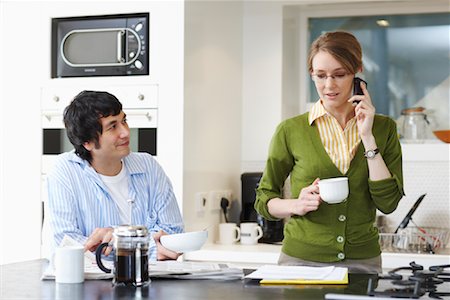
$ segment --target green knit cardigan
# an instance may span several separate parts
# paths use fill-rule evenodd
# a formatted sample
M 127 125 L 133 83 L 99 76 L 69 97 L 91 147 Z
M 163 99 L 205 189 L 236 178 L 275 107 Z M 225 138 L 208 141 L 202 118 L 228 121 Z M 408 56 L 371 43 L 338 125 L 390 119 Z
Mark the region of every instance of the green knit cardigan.
M 318 210 L 310 212 L 303 216 L 291 216 L 285 225 L 282 251 L 287 255 L 310 261 L 325 262 L 334 262 L 348 259 L 364 259 L 379 256 L 380 252 L 378 229 L 374 226 L 377 209 L 386 214 L 394 211 L 403 195 L 402 155 L 395 122 L 387 116 L 375 115 L 373 131 L 379 150 L 391 174 L 390 178 L 378 181 L 369 180 L 367 161 L 362 143 L 358 147 L 355 155 L 346 174 L 342 174 L 332 161 L 324 148 L 316 124 L 308 124 L 308 112 L 284 121 L 278 126 L 272 139 L 265 169 L 256 193 L 255 210 L 267 220 L 278 220 L 268 212 L 267 204 L 269 200 L 277 197 L 282 198 L 282 191 L 285 180 L 290 174 L 291 198 L 298 198 L 301 189 L 309 185 L 317 178 L 323 179 L 344 176 L 349 177 L 349 195 L 347 201 L 337 204 L 321 203 Z

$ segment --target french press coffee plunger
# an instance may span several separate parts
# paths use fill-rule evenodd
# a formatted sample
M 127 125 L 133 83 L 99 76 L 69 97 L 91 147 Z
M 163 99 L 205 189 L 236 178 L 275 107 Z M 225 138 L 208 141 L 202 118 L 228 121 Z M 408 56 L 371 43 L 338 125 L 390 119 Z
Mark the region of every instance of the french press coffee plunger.
M 114 264 L 114 271 L 113 284 L 119 284 L 141 286 L 149 282 L 148 263 L 148 253 L 149 245 L 148 230 L 145 226 L 137 225 L 121 225 L 114 228 L 113 235 L 113 247 L 115 251 Z M 102 250 L 110 244 L 108 243 L 103 243 L 96 249 L 96 260 L 98 265 L 101 270 L 107 273 L 111 273 L 113 271 L 105 267 L 101 260 Z

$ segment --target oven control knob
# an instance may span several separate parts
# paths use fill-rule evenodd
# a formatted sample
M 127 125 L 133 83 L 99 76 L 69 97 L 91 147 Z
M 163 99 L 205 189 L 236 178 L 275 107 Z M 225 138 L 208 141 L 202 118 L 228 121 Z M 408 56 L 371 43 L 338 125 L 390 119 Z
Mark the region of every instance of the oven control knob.
M 139 100 L 143 101 L 145 98 L 146 97 L 142 94 L 139 94 L 138 97 Z
M 138 32 L 143 28 L 143 24 L 142 23 L 138 23 L 137 25 L 136 23 L 135 30 L 137 32 Z
M 141 63 L 139 60 L 136 60 L 134 63 L 135 67 L 138 69 L 142 69 L 143 67 L 142 61 Z
M 59 102 L 60 98 L 59 97 L 55 95 L 53 98 L 54 103 L 55 102 Z

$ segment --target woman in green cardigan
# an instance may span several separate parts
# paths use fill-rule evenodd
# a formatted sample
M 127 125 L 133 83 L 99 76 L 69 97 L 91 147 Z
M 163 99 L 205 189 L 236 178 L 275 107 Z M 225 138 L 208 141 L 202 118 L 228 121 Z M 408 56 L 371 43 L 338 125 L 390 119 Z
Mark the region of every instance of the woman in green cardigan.
M 310 74 L 320 97 L 309 112 L 284 121 L 278 126 L 272 139 L 265 169 L 258 188 L 255 208 L 261 216 L 269 220 L 288 218 L 284 230 L 284 240 L 278 264 L 316 266 L 334 265 L 348 267 L 350 272 L 374 273 L 381 272 L 381 255 L 378 231 L 374 224 L 377 209 L 386 214 L 394 211 L 403 195 L 402 157 L 395 122 L 388 117 L 375 114 L 375 109 L 365 83 L 359 83 L 364 95 L 353 95 L 354 77 L 363 70 L 361 45 L 352 34 L 341 31 L 324 33 L 311 44 L 308 62 Z M 319 179 L 348 176 L 349 194 L 346 201 L 338 204 L 328 204 L 321 199 L 318 184 Z M 282 199 L 283 184 L 289 175 L 292 199 Z

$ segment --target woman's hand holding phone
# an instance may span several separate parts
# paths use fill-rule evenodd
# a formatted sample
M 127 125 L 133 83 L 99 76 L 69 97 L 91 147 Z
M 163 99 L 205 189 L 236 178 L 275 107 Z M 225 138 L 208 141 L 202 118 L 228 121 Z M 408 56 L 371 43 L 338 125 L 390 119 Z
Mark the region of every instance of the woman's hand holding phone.
M 375 112 L 375 108 L 372 103 L 370 96 L 367 89 L 367 83 L 363 80 L 355 76 L 354 83 L 354 89 L 355 93 L 348 101 L 353 103 L 355 107 L 355 112 L 357 123 L 359 133 L 362 139 L 369 137 L 373 137 L 372 130 L 373 123 Z M 365 84 L 361 84 L 362 81 Z
M 361 87 L 361 82 L 365 82 L 364 83 L 367 88 L 367 82 L 364 80 L 358 77 L 356 77 L 354 78 L 353 91 L 353 95 L 364 95 L 364 93 Z M 354 100 L 352 101 L 353 105 L 357 105 L 361 100 Z

